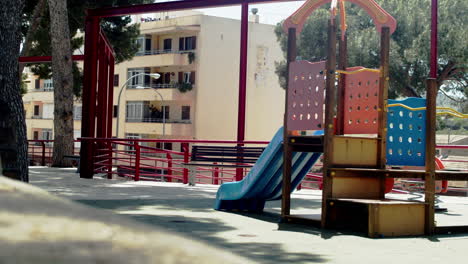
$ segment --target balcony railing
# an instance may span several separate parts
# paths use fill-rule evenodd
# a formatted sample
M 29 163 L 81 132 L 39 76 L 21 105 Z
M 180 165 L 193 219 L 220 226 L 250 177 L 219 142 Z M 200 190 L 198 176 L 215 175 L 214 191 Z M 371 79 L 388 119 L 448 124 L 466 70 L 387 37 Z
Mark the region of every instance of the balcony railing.
M 126 117 L 126 122 L 131 123 L 164 123 L 164 122 L 163 118 L 154 118 L 134 117 Z M 171 119 L 167 119 L 166 118 L 165 123 L 178 124 L 191 124 L 191 120 L 183 120 Z
M 136 56 L 146 56 L 151 55 L 168 54 L 187 54 L 193 52 L 195 52 L 195 50 L 156 50 L 146 50 L 142 51 L 138 51 L 135 55 Z
M 131 85 L 127 85 L 127 88 L 130 89 L 146 89 L 150 88 L 161 89 L 173 89 L 178 87 L 178 85 L 177 83 L 159 84 L 154 83 L 152 84 L 147 84 Z M 141 88 L 136 88 L 138 87 L 143 87 Z
M 54 88 L 52 87 L 40 87 L 42 88 L 34 89 L 33 92 L 50 92 L 54 91 Z
M 47 117 L 34 115 L 30 117 L 32 118 L 30 119 L 40 119 L 47 120 L 51 120 L 54 118 L 52 117 Z

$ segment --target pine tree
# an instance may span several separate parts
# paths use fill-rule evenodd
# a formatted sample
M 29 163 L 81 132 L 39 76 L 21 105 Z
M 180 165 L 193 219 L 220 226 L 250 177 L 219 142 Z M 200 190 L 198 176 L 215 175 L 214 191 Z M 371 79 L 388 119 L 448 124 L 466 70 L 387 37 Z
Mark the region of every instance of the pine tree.
M 23 103 L 20 92 L 19 66 L 18 61 L 21 36 L 20 34 L 21 16 L 22 9 L 24 4 L 23 0 L 12 1 L 8 0 L 0 0 L 0 93 L 0 133 L 4 134 L 0 137 L 1 145 L 8 144 L 9 148 L 0 148 L 0 155 L 3 162 L 7 161 L 7 164 L 1 164 L 5 168 L 16 169 L 17 178 L 28 183 L 28 162 L 27 151 L 26 128 Z M 7 150 L 10 159 L 6 160 L 5 157 Z

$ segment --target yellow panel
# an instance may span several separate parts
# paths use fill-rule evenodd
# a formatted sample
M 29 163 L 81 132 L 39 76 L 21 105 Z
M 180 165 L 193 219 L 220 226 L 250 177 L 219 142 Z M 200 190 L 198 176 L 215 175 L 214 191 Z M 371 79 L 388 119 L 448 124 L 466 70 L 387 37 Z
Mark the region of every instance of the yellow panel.
M 333 152 L 333 164 L 343 166 L 353 166 L 351 167 L 361 166 L 372 167 L 377 165 L 377 146 L 378 146 L 376 138 L 364 138 L 348 137 L 338 136 L 334 137 Z
M 379 198 L 380 184 L 379 178 L 372 178 L 368 177 L 364 178 L 348 177 L 334 177 L 333 180 L 332 194 L 332 198 L 352 198 L 371 199 L 375 199 Z
M 399 236 L 420 235 L 424 234 L 424 204 L 369 204 L 369 225 L 368 234 L 370 237 L 393 236 Z

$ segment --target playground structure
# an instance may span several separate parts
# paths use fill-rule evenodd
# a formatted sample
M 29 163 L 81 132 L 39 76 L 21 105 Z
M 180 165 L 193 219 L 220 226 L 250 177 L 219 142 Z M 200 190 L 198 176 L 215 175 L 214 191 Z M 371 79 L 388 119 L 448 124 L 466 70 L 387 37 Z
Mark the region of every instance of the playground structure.
M 272 173 L 274 182 L 264 185 L 272 191 L 264 197 L 256 197 L 264 191 L 254 192 L 248 189 L 254 186 L 249 177 L 241 184 L 236 183 L 242 192 L 236 198 L 225 196 L 223 201 L 233 201 L 250 197 L 257 203 L 245 209 L 259 210 L 265 200 L 282 198 L 282 217 L 284 221 L 307 220 L 326 228 L 348 228 L 366 231 L 370 236 L 415 235 L 454 230 L 443 227 L 436 228 L 434 222 L 434 180 L 468 180 L 468 173 L 436 171 L 434 165 L 435 145 L 436 84 L 434 78 L 428 81 L 427 100 L 419 100 L 413 105 L 410 101 L 393 102 L 387 101 L 389 53 L 389 39 L 396 26 L 396 21 L 373 1 L 353 0 L 349 1 L 361 6 L 371 15 L 381 36 L 381 66 L 378 70 L 361 67 L 348 67 L 346 60 L 346 35 L 340 42 L 340 58 L 336 70 L 336 41 L 337 23 L 334 17 L 328 28 L 329 44 L 327 61 L 315 62 L 296 61 L 296 38 L 306 18 L 318 7 L 331 0 L 309 0 L 292 16 L 284 24 L 288 32 L 288 59 L 289 75 L 284 127 L 281 148 L 281 137 L 275 136 L 271 143 L 273 156 L 271 160 L 278 167 Z M 189 0 L 136 6 L 90 10 L 86 19 L 85 68 L 83 99 L 83 116 L 81 160 L 81 178 L 91 178 L 95 172 L 112 174 L 112 144 L 119 140 L 109 140 L 112 123 L 112 74 L 113 68 L 112 49 L 99 29 L 99 20 L 103 17 L 141 13 L 238 4 L 242 5 L 241 55 L 239 94 L 238 144 L 244 144 L 243 131 L 245 115 L 245 59 L 247 55 L 247 12 L 249 3 L 274 2 L 270 1 L 209 1 Z M 322 217 L 319 221 L 290 214 L 290 194 L 318 158 L 320 152 L 324 152 Z M 395 178 L 420 178 L 425 180 L 425 203 L 385 200 L 386 180 Z M 425 166 L 425 170 L 387 169 L 387 165 L 404 165 Z M 218 209 L 243 209 L 244 203 L 221 202 Z M 306 131 L 323 130 L 324 135 L 298 135 L 297 131 Z M 135 160 L 140 160 L 142 147 L 134 140 Z M 409 118 L 412 114 L 416 123 L 402 123 L 401 118 Z M 419 144 L 417 148 L 403 148 L 406 142 Z M 134 164 L 135 180 L 140 172 L 139 162 Z M 406 129 L 405 134 L 397 133 L 401 126 Z M 336 73 L 340 76 L 337 88 L 335 84 Z M 261 169 L 268 165 L 258 162 L 257 166 Z M 463 226 L 456 229 L 467 231 L 468 227 Z M 182 171 L 185 183 L 187 169 Z
M 332 10 L 331 20 L 328 26 L 328 57 L 326 62 L 313 62 L 296 61 L 296 36 L 301 30 L 306 18 L 318 7 L 330 1 L 324 0 L 310 0 L 285 21 L 284 28 L 288 33 L 288 87 L 285 112 L 284 135 L 284 170 L 282 204 L 282 216 L 286 221 L 305 220 L 290 213 L 291 174 L 292 152 L 297 151 L 317 151 L 308 143 L 313 140 L 323 141 L 323 182 L 322 214 L 319 223 L 323 228 L 344 228 L 365 231 L 370 237 L 431 234 L 451 229 L 446 227 L 436 227 L 434 220 L 434 206 L 435 180 L 468 180 L 468 174 L 464 173 L 435 170 L 435 125 L 437 88 L 435 79 L 429 79 L 427 83 L 427 99 L 410 98 L 400 101 L 388 100 L 389 62 L 390 36 L 396 28 L 396 21 L 374 1 L 349 0 L 349 2 L 359 5 L 371 16 L 381 37 L 380 50 L 380 69 L 347 66 L 346 32 L 339 43 L 338 69 L 336 69 L 337 22 Z M 419 178 L 425 181 L 425 202 L 401 201 L 385 199 L 385 191 L 386 183 L 393 178 Z M 291 130 L 316 130 L 324 128 L 324 136 L 294 136 Z M 396 166 L 425 166 L 425 170 L 389 169 L 387 165 Z M 334 84 L 338 74 L 338 86 Z M 450 113 L 462 117 L 460 113 Z M 467 227 L 456 227 L 462 229 Z

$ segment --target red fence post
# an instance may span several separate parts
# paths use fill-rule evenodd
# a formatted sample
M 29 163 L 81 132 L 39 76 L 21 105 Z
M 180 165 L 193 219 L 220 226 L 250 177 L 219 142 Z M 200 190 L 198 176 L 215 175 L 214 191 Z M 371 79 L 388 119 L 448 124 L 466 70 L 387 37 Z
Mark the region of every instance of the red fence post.
M 107 173 L 107 177 L 108 179 L 112 179 L 112 174 L 113 158 L 112 160 L 113 152 L 112 141 L 110 140 L 106 143 L 108 143 L 108 160 Z
M 182 149 L 184 153 L 184 163 L 188 163 L 189 161 L 189 147 L 188 143 L 182 143 Z M 185 168 L 183 170 L 183 183 L 186 184 L 188 183 L 188 170 L 189 169 Z
M 218 185 L 219 183 L 219 169 L 220 168 L 216 167 L 214 169 L 214 175 L 213 184 Z M 213 164 L 217 164 L 216 162 Z
M 172 182 L 172 157 L 170 153 L 167 153 L 167 155 L 168 163 L 167 161 L 168 166 L 167 171 L 168 169 L 167 176 L 168 174 L 167 179 L 168 182 Z
M 140 147 L 137 141 L 134 141 L 135 157 L 135 175 L 134 179 L 135 181 L 139 181 L 140 177 Z
M 243 168 L 236 168 L 236 172 L 235 179 L 237 181 L 241 181 L 243 178 Z
M 41 141 L 42 151 L 41 162 L 41 166 L 45 166 L 46 165 L 45 158 L 45 142 L 43 141 Z
M 85 55 L 83 71 L 82 113 L 82 127 L 81 129 L 82 137 L 94 138 L 96 135 L 95 125 L 96 119 L 96 97 L 98 62 L 97 51 L 96 45 L 98 41 L 99 33 L 99 17 L 86 16 L 85 21 Z M 95 162 L 93 148 L 93 142 L 89 140 L 82 141 L 80 156 L 80 178 L 92 178 L 94 174 L 94 168 L 93 163 Z

